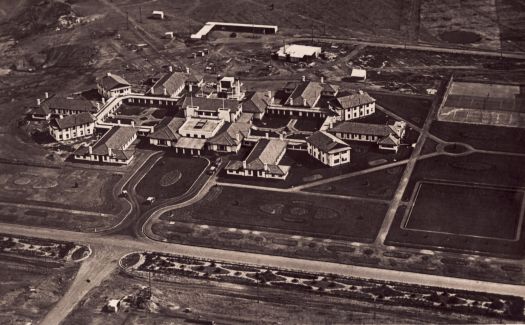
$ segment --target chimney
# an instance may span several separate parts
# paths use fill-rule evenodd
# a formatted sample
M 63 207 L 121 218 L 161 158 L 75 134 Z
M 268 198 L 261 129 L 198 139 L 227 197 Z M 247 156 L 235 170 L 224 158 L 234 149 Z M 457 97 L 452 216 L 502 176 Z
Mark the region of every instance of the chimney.
M 191 94 L 193 86 L 190 82 L 189 87 L 189 91 Z
M 153 87 L 150 89 L 150 92 L 153 96 L 155 94 L 154 87 Z
M 120 119 L 117 120 L 118 125 L 122 124 L 121 123 Z
M 306 80 L 306 76 L 303 75 L 302 77 L 302 81 L 305 82 Z
M 272 92 L 270 89 L 267 93 L 267 95 L 271 102 L 272 96 Z
M 323 83 L 324 83 L 324 76 L 321 76 L 320 82 Z
M 100 103 L 98 102 L 96 103 L 97 111 L 100 110 Z
M 169 72 L 173 72 L 173 67 L 170 65 L 168 69 L 169 69 Z
M 238 142 L 242 141 L 241 140 L 240 133 L 237 133 L 236 136 L 237 143 Z
M 307 107 L 308 105 L 307 101 L 304 97 L 303 99 L 303 106 Z
M 38 97 L 37 99 L 37 105 L 40 106 L 41 102 L 41 101 Z
M 190 74 L 190 70 L 189 67 L 186 67 L 186 74 Z
M 269 139 L 269 134 L 267 131 L 265 134 L 265 138 L 268 139 Z
M 103 97 L 102 100 L 103 105 L 105 105 L 106 101 L 105 97 Z
M 45 97 L 46 99 L 49 98 L 49 93 L 47 92 L 45 92 Z
M 268 165 L 266 162 L 264 165 L 264 171 L 268 171 Z
M 134 127 L 135 126 L 135 122 L 133 119 L 131 122 L 131 126 Z
M 330 127 L 328 128 L 332 129 L 333 127 L 333 122 L 330 122 Z
M 361 90 L 359 90 L 358 93 L 362 95 L 363 94 L 365 93 Z
M 93 154 L 92 147 L 93 146 L 88 146 L 88 151 L 89 155 L 92 155 Z
M 243 162 L 243 169 L 247 169 L 247 164 L 245 160 L 243 160 L 242 164 Z
M 111 73 L 109 72 L 107 72 L 107 76 L 110 77 L 111 77 Z
M 163 87 L 163 95 L 165 96 L 169 95 L 167 93 L 167 91 L 166 87 Z
M 281 132 L 279 136 L 280 140 L 284 140 L 284 136 Z
M 112 149 L 108 147 L 108 155 L 111 156 L 112 154 Z

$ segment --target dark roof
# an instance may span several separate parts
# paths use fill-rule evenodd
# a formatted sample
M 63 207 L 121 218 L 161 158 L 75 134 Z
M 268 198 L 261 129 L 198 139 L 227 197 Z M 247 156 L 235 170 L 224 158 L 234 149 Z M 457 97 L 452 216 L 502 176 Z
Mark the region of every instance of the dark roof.
M 293 99 L 293 105 L 303 105 L 306 100 L 306 106 L 310 107 L 314 107 L 316 103 L 318 98 L 320 97 L 321 93 L 324 88 L 320 82 L 305 81 L 298 84 L 288 98 L 286 104 L 290 105 L 290 100 Z
M 107 90 L 111 90 L 117 88 L 125 87 L 126 86 L 130 86 L 130 83 L 128 82 L 123 78 L 117 75 L 108 73 L 104 76 L 98 79 L 97 82 L 103 88 Z
M 117 158 L 126 160 L 133 156 L 134 150 L 128 150 L 124 146 L 131 138 L 135 136 L 137 129 L 134 127 L 114 127 L 111 129 L 93 145 L 92 151 L 94 155 L 106 156 L 109 155 L 109 149 L 111 149 L 112 155 Z M 74 153 L 77 155 L 87 155 L 89 151 L 88 147 L 81 147 Z
M 328 130 L 329 132 L 334 133 L 346 133 L 366 135 L 370 135 L 382 137 L 387 136 L 393 132 L 392 128 L 388 125 L 373 124 L 344 121 L 344 122 L 339 123 Z
M 163 95 L 165 87 L 168 96 L 172 96 L 176 91 L 184 86 L 187 79 L 186 73 L 180 72 L 171 72 L 164 75 L 153 85 L 151 90 L 153 90 L 153 94 L 158 95 Z
M 242 104 L 242 111 L 249 113 L 264 113 L 268 105 L 267 98 L 264 93 L 260 92 L 246 92 L 246 100 Z
M 96 105 L 92 102 L 88 100 L 84 99 L 74 99 L 57 96 L 56 95 L 44 100 L 41 104 L 43 110 L 47 109 L 52 111 L 55 110 L 69 110 L 81 112 L 87 112 L 96 113 L 97 109 Z
M 378 142 L 379 144 L 384 145 L 396 145 L 396 146 L 400 144 L 400 139 L 393 134 L 389 134 L 388 136 L 381 138 Z
M 280 158 L 286 150 L 287 144 L 285 141 L 278 139 L 260 139 L 254 147 L 246 159 L 245 158 L 247 170 L 264 170 L 266 165 L 266 167 L 270 173 L 278 175 L 286 175 L 290 168 L 289 166 L 279 165 Z M 227 170 L 239 170 L 243 168 L 243 161 L 230 161 L 226 167 Z
M 211 144 L 221 145 L 234 146 L 238 145 L 245 137 L 249 135 L 251 124 L 247 123 L 236 122 L 232 123 L 228 123 L 219 131 L 217 135 L 209 139 L 208 142 Z M 239 135 L 239 139 L 237 139 L 237 135 Z
M 149 138 L 165 140 L 177 140 L 182 136 L 178 133 L 178 129 L 183 125 L 186 120 L 185 118 L 175 117 L 166 117 L 156 126 L 154 128 L 154 132 L 148 135 Z
M 39 116 L 46 116 L 50 114 L 51 114 L 51 112 L 48 107 L 47 107 L 40 105 L 31 108 L 31 114 Z
M 350 148 L 350 146 L 343 141 L 333 135 L 328 133 L 324 131 L 317 131 L 306 139 L 307 142 L 318 149 L 323 152 L 328 153 L 333 150 L 337 149 L 346 148 Z
M 240 103 L 236 100 L 230 99 L 215 98 L 197 97 L 190 97 L 186 96 L 182 104 L 182 108 L 185 109 L 191 105 L 199 107 L 198 111 L 206 111 L 217 112 L 220 108 L 224 107 L 228 109 L 229 108 L 232 112 L 236 112 L 239 108 Z
M 345 109 L 367 104 L 375 102 L 375 99 L 365 92 L 348 92 L 346 91 L 339 94 L 335 99 L 330 102 L 335 107 L 341 109 Z
M 187 76 L 186 81 L 190 83 L 196 84 L 201 82 L 202 80 L 203 82 L 203 75 L 195 71 L 190 71 L 190 73 L 185 75 Z
M 73 127 L 93 123 L 95 120 L 91 114 L 87 112 L 77 114 L 69 115 L 62 118 L 53 119 L 52 126 L 62 130 Z

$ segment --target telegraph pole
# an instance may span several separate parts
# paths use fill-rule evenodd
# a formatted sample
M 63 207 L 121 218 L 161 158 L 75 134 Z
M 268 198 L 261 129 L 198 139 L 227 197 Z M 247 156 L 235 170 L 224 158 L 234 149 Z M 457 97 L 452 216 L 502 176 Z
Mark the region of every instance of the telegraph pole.
M 139 8 L 139 22 L 142 23 L 142 11 L 140 5 Z
M 126 10 L 126 24 L 128 31 L 129 29 L 129 14 Z

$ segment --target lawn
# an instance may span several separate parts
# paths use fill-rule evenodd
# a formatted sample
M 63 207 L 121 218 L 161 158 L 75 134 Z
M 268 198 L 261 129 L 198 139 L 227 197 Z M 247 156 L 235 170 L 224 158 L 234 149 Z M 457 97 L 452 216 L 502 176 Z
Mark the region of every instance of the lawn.
M 263 118 L 262 120 L 256 120 L 254 121 L 254 125 L 258 127 L 269 128 L 275 128 L 273 129 L 284 127 L 290 122 L 291 118 L 289 117 L 285 117 L 273 116 L 266 114 Z
M 434 121 L 431 126 L 430 132 L 444 140 L 451 142 L 461 142 L 469 144 L 477 149 L 497 151 L 525 153 L 525 129 L 517 128 L 491 126 L 483 125 L 465 124 Z
M 170 220 L 183 221 L 209 225 L 275 232 L 299 235 L 369 242 L 374 240 L 385 216 L 388 206 L 383 204 L 318 197 L 314 201 L 310 195 L 225 187 L 220 187 L 218 191 L 213 191 L 205 198 L 195 205 L 179 210 L 173 215 L 167 216 Z
M 158 199 L 164 199 L 176 197 L 181 195 L 188 191 L 199 176 L 204 170 L 208 164 L 207 160 L 203 158 L 189 158 L 167 154 L 157 162 L 149 172 L 145 175 L 137 186 L 136 190 L 138 194 L 144 198 L 152 196 Z M 176 174 L 180 173 L 180 177 Z
M 319 130 L 323 122 L 323 120 L 321 119 L 317 119 L 299 118 L 295 124 L 295 128 L 301 131 L 308 131 L 313 132 Z
M 115 206 L 112 201 L 112 193 L 114 185 L 119 181 L 122 176 L 105 170 L 83 169 L 69 167 L 59 168 L 52 168 L 18 165 L 0 164 L 0 201 L 22 203 L 39 204 L 53 207 L 79 209 L 101 212 L 114 212 Z M 91 198 L 86 201 L 86 197 Z
M 414 198 L 415 202 L 407 217 L 404 227 L 408 229 L 455 234 L 460 235 L 485 237 L 512 240 L 516 238 L 516 230 L 519 223 L 523 198 L 523 192 L 503 188 L 485 187 L 451 183 L 429 182 L 418 183 L 418 190 Z
M 380 92 L 369 92 L 377 100 L 377 104 L 398 115 L 410 122 L 411 122 L 418 126 L 422 127 L 424 123 L 432 104 L 431 99 L 420 97 L 422 98 L 403 96 Z
M 342 180 L 329 183 L 307 189 L 308 192 L 315 192 L 331 194 L 368 197 L 383 199 L 391 199 L 393 196 L 403 173 L 405 167 L 393 167 L 387 169 L 353 177 Z
M 288 150 L 280 163 L 284 165 L 292 166 L 291 170 L 286 180 L 271 180 L 252 177 L 247 177 L 228 175 L 223 171 L 219 174 L 219 181 L 283 188 L 287 188 L 303 184 L 317 180 L 349 173 L 370 168 L 375 164 L 379 165 L 394 161 L 406 159 L 410 156 L 412 149 L 410 146 L 402 146 L 397 154 L 394 154 L 389 151 L 383 151 L 378 149 L 377 145 L 363 142 L 348 142 L 352 148 L 351 159 L 352 163 L 334 167 L 328 167 L 306 153 L 308 152 Z M 410 134 L 418 135 L 418 132 L 410 132 L 409 134 L 412 142 L 416 137 Z
M 472 183 L 484 184 L 507 187 L 523 187 L 525 183 L 525 158 L 521 157 L 484 154 L 475 153 L 470 155 L 457 157 L 445 156 L 439 156 L 421 160 L 417 162 L 403 198 L 406 202 L 411 198 L 412 192 L 418 181 L 431 180 L 448 181 Z
M 402 228 L 406 211 L 406 206 L 400 206 L 396 214 L 384 244 L 403 247 L 411 247 L 430 250 L 438 250 L 465 253 L 473 253 L 507 258 L 520 259 L 525 256 L 525 226 L 520 229 L 521 236 L 519 241 L 510 241 L 498 239 L 467 236 L 457 234 L 435 233 Z M 441 225 L 445 224 L 452 217 L 450 216 L 439 223 Z M 456 225 L 462 221 L 454 221 Z M 483 223 L 488 224 L 486 220 Z

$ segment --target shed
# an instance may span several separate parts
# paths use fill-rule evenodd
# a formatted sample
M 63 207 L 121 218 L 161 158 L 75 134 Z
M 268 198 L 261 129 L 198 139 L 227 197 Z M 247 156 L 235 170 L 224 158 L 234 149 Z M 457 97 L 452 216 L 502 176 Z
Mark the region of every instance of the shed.
M 112 312 L 117 313 L 120 305 L 120 300 L 116 299 L 113 299 L 109 300 L 106 306 L 106 310 L 109 312 Z
M 352 69 L 350 78 L 353 80 L 362 80 L 362 81 L 366 80 L 366 74 L 367 76 L 366 70 L 362 69 L 358 69 L 354 68 L 355 69 Z
M 161 11 L 154 10 L 152 13 L 152 18 L 159 19 L 163 19 L 165 18 L 164 13 L 165 12 Z

